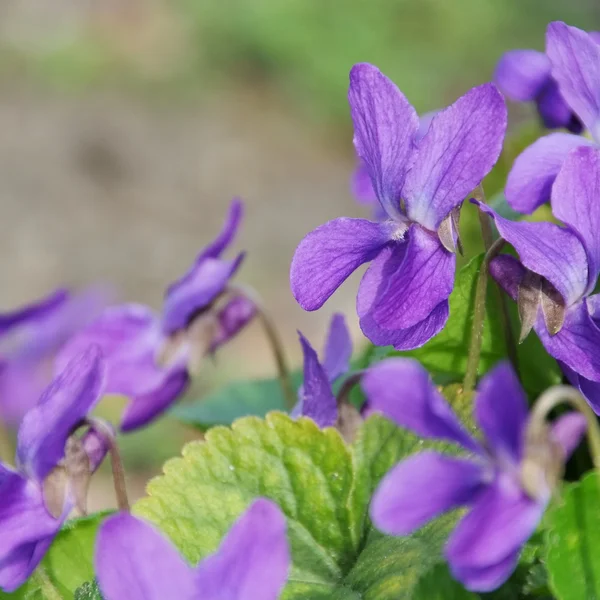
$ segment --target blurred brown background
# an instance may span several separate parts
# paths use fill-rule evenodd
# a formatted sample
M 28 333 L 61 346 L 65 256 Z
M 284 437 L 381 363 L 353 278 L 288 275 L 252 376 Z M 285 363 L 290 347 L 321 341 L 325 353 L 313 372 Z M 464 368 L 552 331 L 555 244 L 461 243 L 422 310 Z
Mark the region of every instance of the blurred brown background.
M 372 61 L 393 78 L 421 112 L 444 105 L 474 85 L 490 78 L 501 52 L 514 47 L 542 48 L 546 23 L 557 18 L 588 29 L 600 29 L 600 8 L 596 0 L 370 0 L 52 0 L 4 0 L 0 5 L 0 243 L 1 309 L 38 298 L 60 284 L 82 285 L 100 280 L 114 284 L 123 300 L 137 300 L 159 308 L 165 285 L 178 276 L 219 228 L 232 195 L 246 200 L 247 216 L 237 247 L 249 253 L 238 279 L 258 288 L 281 330 L 294 363 L 300 361 L 295 329 L 299 328 L 320 348 L 329 315 L 335 310 L 346 312 L 359 340 L 354 311 L 355 277 L 319 313 L 304 314 L 289 293 L 288 268 L 295 246 L 309 230 L 332 217 L 366 215 L 351 199 L 348 180 L 354 164 L 346 96 L 347 74 L 353 62 Z M 136 495 L 141 493 L 143 481 L 192 434 L 167 421 L 124 440 Z M 217 357 L 217 365 L 208 364 L 204 376 L 207 385 L 252 373 L 272 373 L 271 357 L 257 328 L 250 329 Z M 113 502 L 98 496 L 97 506 Z

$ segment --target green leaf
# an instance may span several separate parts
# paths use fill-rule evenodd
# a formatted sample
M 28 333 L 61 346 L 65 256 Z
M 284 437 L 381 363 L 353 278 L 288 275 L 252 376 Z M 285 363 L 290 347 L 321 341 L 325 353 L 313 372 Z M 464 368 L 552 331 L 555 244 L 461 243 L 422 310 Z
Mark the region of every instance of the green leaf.
M 11 598 L 17 600 L 39 600 L 52 598 L 51 594 L 43 592 L 45 585 L 53 587 L 55 594 L 64 599 L 74 599 L 75 590 L 94 577 L 93 566 L 93 553 L 97 529 L 108 512 L 103 512 L 68 521 L 58 534 L 41 564 L 46 576 L 47 582 L 34 574 L 19 590 L 10 594 L 0 592 L 0 598 Z
M 97 583 L 95 579 L 91 582 L 87 582 L 85 583 L 75 591 L 74 600 L 104 600 Z
M 196 427 L 203 431 L 219 425 L 229 425 L 238 418 L 249 416 L 264 417 L 268 412 L 276 410 L 286 411 L 286 404 L 282 391 L 279 379 L 263 379 L 259 380 L 237 381 L 216 390 L 199 400 L 178 405 L 169 414 L 183 422 Z M 300 387 L 302 380 L 302 374 L 297 372 L 292 374 L 293 385 L 296 390 Z
M 559 600 L 596 600 L 600 598 L 600 512 L 598 505 L 600 490 L 600 482 L 597 475 L 594 471 L 580 481 L 565 487 L 562 497 L 547 513 L 545 522 L 546 528 L 545 552 L 550 588 Z
M 437 564 L 420 579 L 413 596 L 413 600 L 476 600 L 480 596 L 466 590 L 462 585 L 452 578 L 447 566 L 443 564 Z
M 290 578 L 283 596 L 283 600 L 398 600 L 411 598 L 411 592 L 424 572 L 441 560 L 441 547 L 452 519 L 443 519 L 409 538 L 390 538 L 374 530 L 368 517 L 368 506 L 373 491 L 382 477 L 400 458 L 422 446 L 415 436 L 404 433 L 384 418 L 375 415 L 364 423 L 354 446 L 347 446 L 335 429 L 319 430 L 310 419 L 293 420 L 282 413 L 272 412 L 263 420 L 251 416 L 237 421 L 230 428 L 217 427 L 207 432 L 205 440 L 191 443 L 184 447 L 183 456 L 165 463 L 163 475 L 151 481 L 148 487 L 149 496 L 135 504 L 134 513 L 150 520 L 166 532 L 192 565 L 214 551 L 230 526 L 255 498 L 262 496 L 275 500 L 286 514 L 293 561 Z

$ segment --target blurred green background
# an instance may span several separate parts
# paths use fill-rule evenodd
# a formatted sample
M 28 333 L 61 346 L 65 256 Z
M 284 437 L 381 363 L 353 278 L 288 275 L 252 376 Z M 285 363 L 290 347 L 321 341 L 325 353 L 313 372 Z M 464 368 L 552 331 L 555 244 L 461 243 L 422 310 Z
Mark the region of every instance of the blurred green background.
M 295 336 L 298 327 L 320 348 L 325 325 L 334 309 L 345 312 L 359 342 L 354 306 L 356 276 L 317 314 L 302 313 L 288 291 L 288 266 L 300 237 L 322 222 L 340 215 L 361 216 L 365 214 L 350 196 L 348 182 L 354 163 L 346 95 L 348 71 L 354 62 L 371 61 L 392 77 L 421 113 L 445 105 L 474 85 L 490 79 L 496 62 L 504 51 L 517 47 L 542 48 L 546 23 L 557 18 L 586 29 L 600 29 L 600 4 L 595 0 L 329 0 L 56 0 L 51 3 L 24 0 L 0 3 L 0 244 L 2 250 L 0 308 L 6 309 L 35 298 L 61 284 L 81 285 L 98 280 L 114 283 L 122 299 L 141 301 L 159 308 L 164 286 L 185 269 L 201 246 L 215 234 L 233 194 L 247 201 L 247 218 L 238 246 L 250 252 L 238 279 L 257 287 L 279 326 L 295 365 L 301 358 Z M 162 460 L 177 453 L 184 440 L 196 436 L 167 419 L 124 440 L 133 494 L 141 495 L 146 478 L 159 470 Z M 194 394 L 233 378 L 274 372 L 260 329 L 253 327 L 203 369 Z M 112 497 L 101 479 L 96 487 L 95 507 L 112 505 Z M 514 123 L 534 116 L 530 107 L 511 107 Z M 104 411 L 116 419 L 123 402 L 111 399 Z

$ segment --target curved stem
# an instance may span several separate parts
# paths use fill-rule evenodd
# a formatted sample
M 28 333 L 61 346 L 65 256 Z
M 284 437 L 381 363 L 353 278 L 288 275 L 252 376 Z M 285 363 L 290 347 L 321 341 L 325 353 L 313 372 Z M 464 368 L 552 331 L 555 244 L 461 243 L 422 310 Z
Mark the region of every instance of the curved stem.
M 125 477 L 125 473 L 119 450 L 114 433 L 104 422 L 98 419 L 91 418 L 84 421 L 99 434 L 107 443 L 111 459 L 111 464 L 115 493 L 118 509 L 121 511 L 130 511 L 130 506 L 128 498 Z
M 287 406 L 290 410 L 294 407 L 297 401 L 296 394 L 291 381 L 290 372 L 285 354 L 284 347 L 281 338 L 273 320 L 268 315 L 261 300 L 256 292 L 252 289 L 244 286 L 236 285 L 232 285 L 228 288 L 230 292 L 240 294 L 253 303 L 256 309 L 256 313 L 273 353 L 280 383 Z
M 463 389 L 465 393 L 469 393 L 473 391 L 476 383 L 478 367 L 480 359 L 483 336 L 483 331 L 486 309 L 486 298 L 488 279 L 488 270 L 489 264 L 494 257 L 496 257 L 506 242 L 502 239 L 498 239 L 490 247 L 485 256 L 479 271 L 476 285 L 475 302 L 470 344 L 465 375 L 463 385 Z
M 341 385 L 336 397 L 336 401 L 339 408 L 340 404 L 349 403 L 349 398 L 350 394 L 354 388 L 360 381 L 364 373 L 364 370 L 360 370 L 353 373 L 346 378 Z
M 587 423 L 586 433 L 594 466 L 600 476 L 600 429 L 596 415 L 579 392 L 575 388 L 565 385 L 557 385 L 545 391 L 539 398 L 531 410 L 527 432 L 535 434 L 536 429 L 545 425 L 549 413 L 556 407 L 564 402 L 571 405 L 576 410 L 583 414 Z

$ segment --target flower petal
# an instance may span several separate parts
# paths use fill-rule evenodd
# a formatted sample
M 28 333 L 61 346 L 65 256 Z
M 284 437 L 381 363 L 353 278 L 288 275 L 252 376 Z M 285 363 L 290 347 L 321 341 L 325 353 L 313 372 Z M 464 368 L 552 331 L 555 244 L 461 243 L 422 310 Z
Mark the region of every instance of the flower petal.
M 219 600 L 223 598 L 230 600 L 277 600 L 287 580 L 291 562 L 289 546 L 286 535 L 286 520 L 278 506 L 269 500 L 258 498 L 232 526 L 216 553 L 203 560 L 197 568 L 197 589 L 201 590 L 203 600 Z
M 26 543 L 20 546 L 0 562 L 0 589 L 9 592 L 14 591 L 26 582 L 41 562 L 53 541 L 61 523 L 53 533 L 37 541 Z
M 546 36 L 546 52 L 552 63 L 552 74 L 558 83 L 562 94 L 569 105 L 578 115 L 595 138 L 600 134 L 600 48 L 586 32 L 577 28 L 568 26 L 561 22 L 553 22 L 548 25 Z
M 523 266 L 515 257 L 508 255 L 500 255 L 492 260 L 490 264 L 490 273 L 495 280 L 502 288 L 513 300 L 517 301 L 518 297 L 519 286 L 525 276 L 526 270 Z
M 357 310 L 360 320 L 360 326 L 364 334 L 373 344 L 381 346 L 392 345 L 398 350 L 409 350 L 423 345 L 442 330 L 449 316 L 449 303 L 445 300 L 435 307 L 427 317 L 418 323 L 406 329 L 385 329 L 379 326 L 374 320 L 371 309 L 375 300 L 378 296 L 380 287 L 384 286 L 389 273 L 394 273 L 398 271 L 405 255 L 406 244 L 390 244 L 383 249 L 364 274 L 360 284 L 357 296 Z
M 379 205 L 379 200 L 378 200 L 372 185 L 368 169 L 364 162 L 361 161 L 353 173 L 351 181 L 351 186 L 352 192 L 356 199 L 362 204 L 372 206 Z
M 577 388 L 582 395 L 596 414 L 600 415 L 600 382 L 596 382 L 579 375 L 565 364 L 559 361 L 559 364 L 564 373 L 573 387 Z
M 509 363 L 504 362 L 500 364 L 482 378 L 478 386 L 475 402 L 475 417 L 489 445 L 496 455 L 500 457 L 508 457 L 515 465 L 520 462 L 524 437 L 524 429 L 527 419 L 527 399 L 517 377 Z
M 391 263 L 397 263 L 394 255 L 389 259 L 383 273 L 378 293 L 370 310 L 374 320 L 381 328 L 389 330 L 406 329 L 417 324 L 429 316 L 435 307 L 448 298 L 453 288 L 456 256 L 444 248 L 438 237 L 418 226 L 414 226 L 409 229 L 407 247 L 397 247 L 395 254 L 403 254 L 403 261 L 394 271 L 390 270 Z
M 587 259 L 585 250 L 579 239 L 570 231 L 552 223 L 540 222 L 512 221 L 503 218 L 485 204 L 474 201 L 480 209 L 493 217 L 500 235 L 515 248 L 523 265 L 531 271 L 545 277 L 560 293 L 569 307 L 584 295 L 587 285 Z
M 550 129 L 565 127 L 572 133 L 579 134 L 583 131 L 583 125 L 579 119 L 567 104 L 560 92 L 557 83 L 551 78 L 537 98 L 537 103 L 538 111 L 542 119 L 544 126 Z
M 363 376 L 361 384 L 371 410 L 379 411 L 402 427 L 406 428 L 424 437 L 450 440 L 476 453 L 480 451 L 480 446 L 463 427 L 451 408 L 435 387 L 427 371 L 415 360 L 407 358 L 388 358 L 369 368 Z
M 178 281 L 170 285 L 167 291 L 162 314 L 162 330 L 167 336 L 186 327 L 195 314 L 209 307 L 212 302 L 225 291 L 228 283 L 240 266 L 245 256 L 242 252 L 234 259 L 229 261 L 210 257 L 197 260 L 190 270 Z
M 249 299 L 243 296 L 236 296 L 227 301 L 225 306 L 219 309 L 215 317 L 216 325 L 209 351 L 210 353 L 214 353 L 219 347 L 225 344 L 234 337 L 248 325 L 257 314 L 257 309 L 255 304 Z
M 310 311 L 319 309 L 348 276 L 361 265 L 374 259 L 385 244 L 389 242 L 392 234 L 389 223 L 377 223 L 362 219 L 339 218 L 328 222 L 315 229 L 302 240 L 296 250 L 291 264 L 290 281 L 293 295 L 303 309 Z
M 352 356 L 352 341 L 350 335 L 344 316 L 340 313 L 336 313 L 332 317 L 325 346 L 323 363 L 323 367 L 329 380 L 333 381 L 350 369 L 350 360 Z
M 303 335 L 299 333 L 304 359 L 304 381 L 300 400 L 302 408 L 301 414 L 314 420 L 319 427 L 333 426 L 337 419 L 337 403 L 332 391 L 330 381 L 323 367 L 320 363 L 316 352 Z
M 594 381 L 600 381 L 600 329 L 590 316 L 586 302 L 582 301 L 573 306 L 567 311 L 564 324 L 559 333 L 550 336 L 540 316 L 534 328 L 537 334 L 549 354 L 559 361 L 563 362 L 581 376 Z
M 470 504 L 483 486 L 483 468 L 473 461 L 445 456 L 432 451 L 425 451 L 409 457 L 391 469 L 384 478 L 375 492 L 371 503 L 370 514 L 375 526 L 388 535 L 408 535 L 439 515 L 466 504 Z
M 354 128 L 354 142 L 357 154 L 366 166 L 376 195 L 389 216 L 393 218 L 400 214 L 400 196 L 413 147 L 413 141 L 419 125 L 417 113 L 396 85 L 371 64 L 362 63 L 354 66 L 350 73 L 350 84 L 348 96 Z
M 522 152 L 515 160 L 506 182 L 505 193 L 508 204 L 516 211 L 529 214 L 550 199 L 552 185 L 569 152 L 576 147 L 586 145 L 594 145 L 594 142 L 577 135 L 558 132 L 540 138 Z
M 550 61 L 544 53 L 534 50 L 512 50 L 504 54 L 497 65 L 494 76 L 494 80 L 500 90 L 513 101 L 533 101 L 550 79 L 551 65 Z
M 53 381 L 41 397 L 37 406 L 25 415 L 18 434 L 17 455 L 18 463 L 33 477 L 41 482 L 64 456 L 64 450 L 67 438 L 99 401 L 104 382 L 105 367 L 99 348 L 92 345 L 84 352 L 70 361 L 62 372 Z
M 501 586 L 510 576 L 514 571 L 518 563 L 520 552 L 516 552 L 496 563 L 492 565 L 480 568 L 476 568 L 457 566 L 451 566 L 453 576 L 464 585 L 467 590 L 479 592 L 491 592 Z
M 415 151 L 412 166 L 407 175 L 402 194 L 410 219 L 433 231 L 437 230 L 443 220 L 482 180 L 490 171 L 500 155 L 507 122 L 506 106 L 500 93 L 493 84 L 485 84 L 471 90 L 449 107 L 435 115 L 427 133 L 419 143 Z
M 552 425 L 551 432 L 554 439 L 560 446 L 564 452 L 565 461 L 568 460 L 572 453 L 577 447 L 585 434 L 587 427 L 587 422 L 585 416 L 578 412 L 571 412 L 557 418 Z
M 555 181 L 552 192 L 552 209 L 554 216 L 576 231 L 586 250 L 588 261 L 588 279 L 587 292 L 591 293 L 595 287 L 600 269 L 600 187 L 600 149 L 589 147 L 579 147 L 570 153 Z
M 193 600 L 198 597 L 194 571 L 179 554 L 177 550 L 165 536 L 149 524 L 127 513 L 121 513 L 110 517 L 101 525 L 97 538 L 94 563 L 98 584 L 105 600 L 164 600 L 168 598 L 176 598 L 180 600 Z
M 454 575 L 458 577 L 464 571 L 485 569 L 499 565 L 514 555 L 534 532 L 544 512 L 545 504 L 531 500 L 509 475 L 501 474 L 477 499 L 472 509 L 459 523 L 449 539 L 446 547 L 445 554 Z M 472 581 L 470 587 L 474 589 Z

